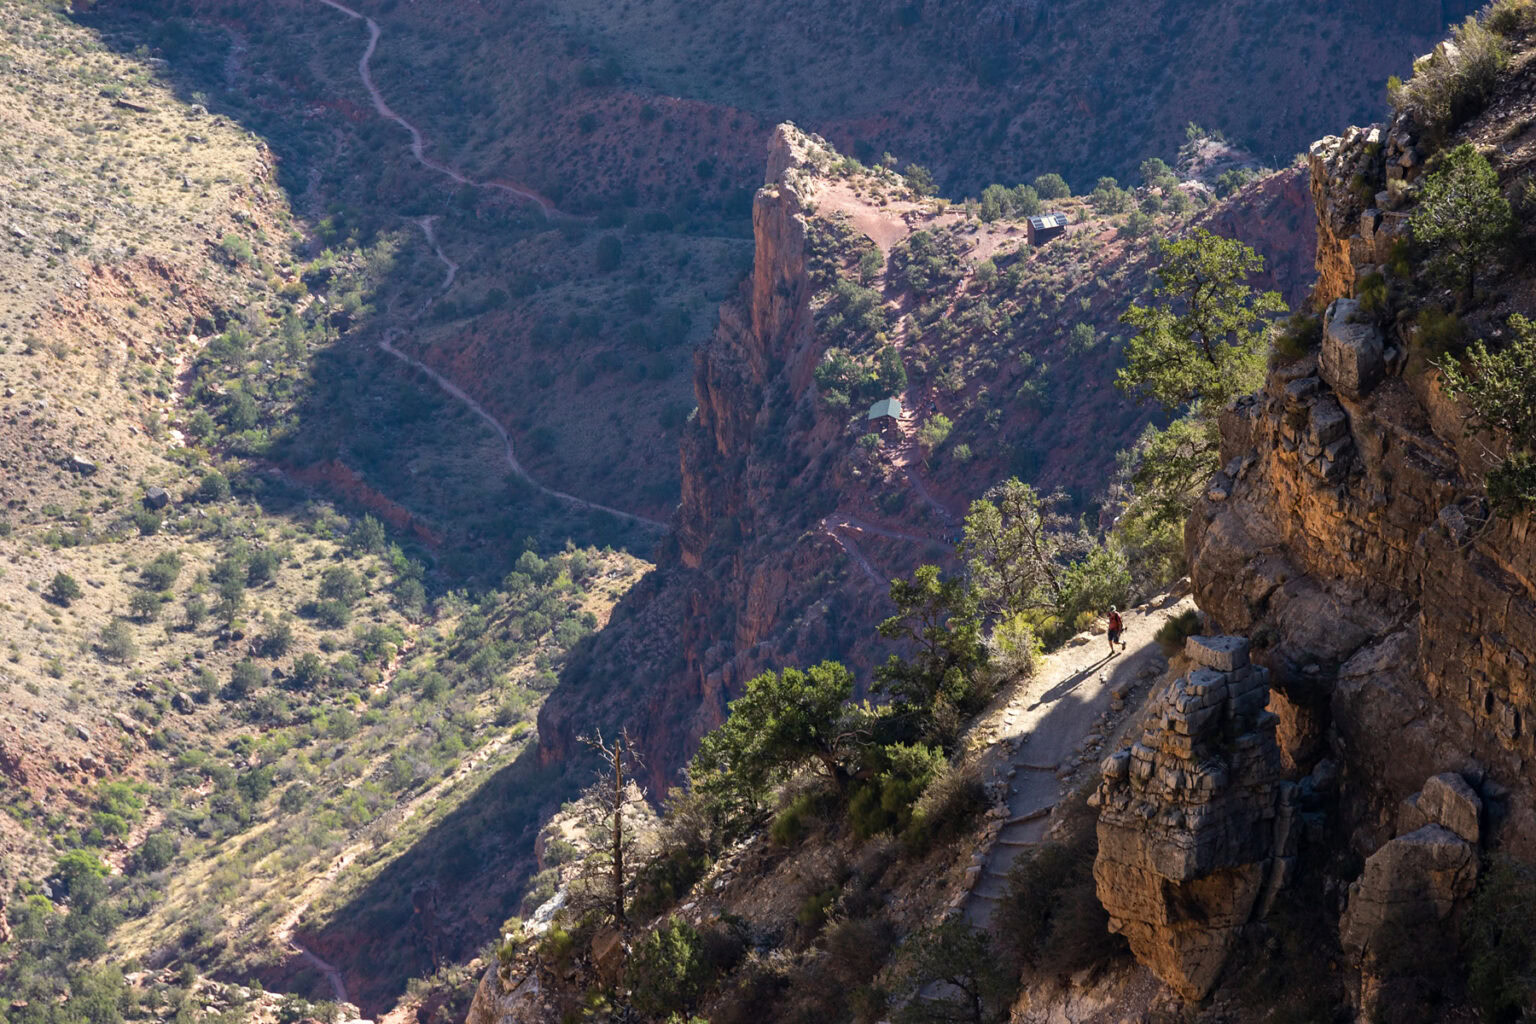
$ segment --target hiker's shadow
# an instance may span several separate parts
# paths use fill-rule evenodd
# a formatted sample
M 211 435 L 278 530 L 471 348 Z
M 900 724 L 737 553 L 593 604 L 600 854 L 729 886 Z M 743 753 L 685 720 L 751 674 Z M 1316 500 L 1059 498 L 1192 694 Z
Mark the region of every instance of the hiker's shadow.
M 1027 710 L 1033 710 L 1060 699 L 1074 690 L 1084 681 L 1110 663 L 1115 656 L 1115 653 L 1106 653 L 1101 659 L 1085 667 L 1060 682 L 1040 696 Z

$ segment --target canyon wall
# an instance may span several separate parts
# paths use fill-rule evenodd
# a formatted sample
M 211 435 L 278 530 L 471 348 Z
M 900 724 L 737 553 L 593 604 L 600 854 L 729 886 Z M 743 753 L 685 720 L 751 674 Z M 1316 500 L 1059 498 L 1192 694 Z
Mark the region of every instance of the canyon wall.
M 1359 276 L 1379 269 L 1406 220 L 1400 185 L 1421 162 L 1405 124 L 1321 140 L 1311 149 L 1312 185 L 1319 213 L 1318 305 L 1328 307 L 1321 351 L 1273 371 L 1263 389 L 1222 416 L 1223 468 L 1190 520 L 1186 539 L 1196 600 L 1222 628 L 1254 637 L 1254 657 L 1270 670 L 1281 743 L 1288 765 L 1301 773 L 1327 753 L 1341 764 L 1341 809 L 1353 848 L 1365 856 L 1394 836 L 1399 804 L 1436 773 L 1457 771 L 1479 789 L 1500 842 L 1525 854 L 1536 852 L 1536 819 L 1527 769 L 1536 749 L 1528 724 L 1536 692 L 1536 549 L 1529 516 L 1491 515 L 1482 491 L 1487 453 L 1442 389 L 1437 371 L 1410 360 L 1414 328 L 1408 316 L 1384 328 L 1347 296 Z
M 834 507 L 842 484 L 829 443 L 840 436 L 840 423 L 817 415 L 813 370 L 823 348 L 815 340 L 807 250 L 809 158 L 825 144 L 785 124 L 776 131 L 769 147 L 767 182 L 754 199 L 754 267 L 736 297 L 722 305 L 716 333 L 695 355 L 696 414 L 685 428 L 681 446 L 683 492 L 674 521 L 675 536 L 658 572 L 626 598 L 618 620 L 578 657 L 540 714 L 541 752 L 551 762 L 570 757 L 576 735 L 597 721 L 626 722 L 647 754 L 652 789 L 665 790 L 701 735 L 723 720 L 727 701 L 739 694 L 747 678 L 769 667 L 832 656 L 859 661 L 856 642 L 870 614 L 838 611 L 848 599 L 871 607 L 884 589 L 853 578 L 843 590 L 834 585 L 844 558 L 836 543 L 816 522 Z
M 1102 338 L 1147 285 L 1152 254 L 1147 240 L 1127 240 L 1105 223 L 1077 262 L 1054 250 L 1018 249 L 1023 230 L 992 224 L 998 242 L 953 208 L 895 199 L 874 179 L 849 180 L 841 156 L 821 139 L 784 124 L 769 146 L 766 182 L 754 198 L 754 266 L 735 296 L 721 306 L 717 330 L 695 354 L 696 410 L 681 440 L 681 502 L 658 571 L 626 598 L 609 626 L 577 654 L 540 716 L 541 751 L 548 764 L 578 755 L 575 737 L 594 726 L 627 726 L 648 752 L 653 790 L 667 788 L 703 733 L 717 724 L 749 678 L 767 669 L 831 658 L 847 662 L 863 680 L 879 655 L 873 627 L 889 612 L 887 581 L 926 561 L 946 564 L 964 507 L 998 480 L 1020 473 L 1039 489 L 1069 489 L 1089 512 L 1114 470 L 1115 452 L 1133 442 L 1151 411 L 1131 405 L 1113 385 L 1113 363 L 1070 342 L 1071 324 L 1090 321 Z M 944 339 L 891 330 L 913 377 L 903 397 L 912 430 L 926 417 L 942 410 L 968 442 L 964 464 L 948 450 L 922 453 L 910 438 L 866 460 L 853 440 L 866 429 L 858 410 L 820 401 L 813 372 L 836 334 L 819 330 L 816 311 L 829 300 L 827 239 L 847 230 L 890 250 L 912 230 L 971 223 L 977 251 L 964 254 L 964 273 L 987 256 L 1039 276 L 1012 301 L 1022 307 L 996 338 L 971 325 Z M 1202 213 L 1197 223 L 1256 245 L 1267 257 L 1265 283 L 1298 304 L 1306 294 L 1314 233 L 1305 172 L 1293 168 L 1267 177 Z M 1048 403 L 1015 397 L 1035 364 L 1053 366 L 1060 394 Z M 938 370 L 974 356 L 977 343 L 997 349 L 958 390 L 935 383 Z M 958 321 L 984 290 L 961 277 L 949 298 Z M 876 280 L 897 324 L 911 297 Z

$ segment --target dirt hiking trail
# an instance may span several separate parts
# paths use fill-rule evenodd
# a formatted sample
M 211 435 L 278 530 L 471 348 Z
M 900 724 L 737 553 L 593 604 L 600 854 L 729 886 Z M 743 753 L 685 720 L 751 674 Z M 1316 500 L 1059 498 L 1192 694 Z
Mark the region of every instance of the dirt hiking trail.
M 545 486 L 529 475 L 516 456 L 510 435 L 501 422 L 473 398 L 450 380 L 426 364 L 395 347 L 392 341 L 404 333 L 400 328 L 385 332 L 378 344 L 381 349 L 426 375 L 444 391 L 467 407 L 491 427 L 502 441 L 506 463 L 513 474 L 541 493 L 580 510 L 606 513 L 654 531 L 667 531 L 667 525 L 659 521 L 584 499 Z M 416 221 L 436 256 L 445 266 L 445 277 L 436 294 L 425 306 L 411 317 L 413 323 L 425 316 L 437 299 L 452 287 L 459 268 L 443 251 L 437 241 L 432 217 L 423 217 Z
M 1165 622 L 1195 607 L 1191 597 L 1176 599 L 1169 595 L 1123 613 L 1125 651 L 1111 656 L 1107 638 L 1103 634 L 1077 638 L 1042 661 L 1033 677 L 1016 688 L 1002 708 L 987 717 L 996 734 L 992 744 L 1003 744 L 1005 773 L 1009 776 L 1008 814 L 993 846 L 985 854 L 964 907 L 965 916 L 974 926 L 989 927 L 993 912 L 1005 895 L 1008 871 L 1016 855 L 1044 840 L 1050 816 L 1077 767 L 1092 771 L 1100 758 L 1091 748 L 1097 735 L 1095 727 L 1109 710 L 1116 690 L 1125 691 L 1158 675 L 1167 664 L 1154 635 Z
M 497 181 L 484 182 L 471 179 L 452 167 L 432 159 L 425 154 L 425 139 L 421 130 L 393 110 L 384 99 L 371 74 L 371 63 L 383 31 L 375 20 L 335 0 L 318 0 L 322 3 L 350 17 L 364 22 L 369 32 L 369 42 L 358 64 L 359 75 L 377 113 L 405 129 L 411 136 L 410 150 L 418 163 L 447 177 L 456 183 L 470 187 L 500 191 L 536 204 L 547 221 L 565 216 L 549 199 L 523 186 Z
M 405 129 L 411 137 L 410 151 L 417 162 L 461 185 L 499 191 L 536 204 L 546 220 L 573 219 L 562 213 L 550 200 L 527 188 L 499 181 L 482 182 L 469 178 L 457 170 L 426 155 L 424 134 L 416 126 L 394 111 L 384 99 L 372 76 L 370 65 L 383 31 L 375 20 L 335 0 L 318 0 L 323 4 L 365 24 L 369 33 L 369 41 L 358 63 L 359 76 L 378 114 Z M 393 342 L 406 332 L 396 327 L 387 331 L 378 344 L 382 350 L 426 375 L 442 389 L 490 425 L 502 441 L 506 463 L 513 474 L 541 493 L 582 511 L 606 513 L 653 531 L 664 532 L 669 528 L 665 523 L 588 500 L 545 486 L 529 475 L 516 456 L 509 432 L 500 421 L 461 388 L 428 365 L 397 348 Z M 442 295 L 446 294 L 455 284 L 459 266 L 446 255 L 436 237 L 433 216 L 415 219 L 437 259 L 445 266 L 445 277 L 436 294 L 410 318 L 411 323 L 419 322 Z

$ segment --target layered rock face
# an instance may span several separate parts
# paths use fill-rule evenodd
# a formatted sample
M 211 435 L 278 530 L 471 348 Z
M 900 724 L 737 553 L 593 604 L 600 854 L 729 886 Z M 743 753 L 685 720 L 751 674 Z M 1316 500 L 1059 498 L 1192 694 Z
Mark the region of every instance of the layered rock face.
M 1473 892 L 1478 873 L 1482 802 L 1465 780 L 1454 772 L 1431 776 L 1420 792 L 1404 801 L 1399 814 L 1399 834 L 1367 858 L 1362 876 L 1350 886 L 1347 908 L 1340 922 L 1340 943 L 1352 962 L 1351 995 L 1363 1021 L 1387 1020 L 1381 1004 L 1385 983 L 1378 966 L 1392 959 L 1391 949 L 1416 930 L 1442 928 L 1459 903 Z
M 857 665 L 866 612 L 841 613 L 826 584 L 842 556 L 836 542 L 815 526 L 817 518 L 834 509 L 840 485 L 828 444 L 837 438 L 839 423 L 816 416 L 814 370 L 821 353 L 810 303 L 814 290 L 808 270 L 807 224 L 818 159 L 826 163 L 827 144 L 789 125 L 781 125 L 770 143 L 766 184 L 756 195 L 753 217 L 756 246 L 753 269 L 736 298 L 722 305 L 716 334 L 695 356 L 696 416 L 685 430 L 681 445 L 683 493 L 675 521 L 675 547 L 661 555 L 662 568 L 627 598 L 616 621 L 581 658 L 540 713 L 541 756 L 552 762 L 566 761 L 576 749 L 575 736 L 595 722 L 626 723 L 645 752 L 652 791 L 661 792 L 676 781 L 673 771 L 705 732 L 723 720 L 727 703 L 755 673 L 787 663 L 839 656 Z
M 1502 841 L 1525 855 L 1536 851 L 1536 823 L 1526 767 L 1536 752 L 1528 724 L 1536 693 L 1536 547 L 1529 518 L 1491 517 L 1482 494 L 1484 451 L 1440 389 L 1436 371 L 1404 373 L 1413 330 L 1406 318 L 1385 332 L 1346 295 L 1359 275 L 1379 268 L 1405 219 L 1395 182 L 1408 180 L 1418 159 L 1411 135 L 1401 126 L 1360 130 L 1312 147 L 1313 188 L 1319 214 L 1319 302 L 1327 307 L 1322 352 L 1272 372 L 1262 392 L 1228 410 L 1222 418 L 1224 468 L 1189 521 L 1186 543 L 1197 602 L 1222 626 L 1260 639 L 1256 658 L 1270 669 L 1286 763 L 1302 772 L 1329 746 L 1340 765 L 1343 824 L 1357 853 L 1368 855 L 1394 836 L 1399 803 L 1429 775 L 1457 770 L 1494 803 Z
M 1099 808 L 1099 851 L 1094 867 L 1098 897 L 1110 916 L 1110 929 L 1125 936 L 1137 958 L 1183 998 L 1202 999 L 1214 985 L 1240 929 L 1267 906 L 1288 875 L 1295 858 L 1293 786 L 1282 780 L 1275 717 L 1264 709 L 1269 695 L 1267 670 L 1248 662 L 1248 641 L 1233 637 L 1199 637 L 1188 640 L 1187 652 L 1198 667 L 1176 683 L 1148 713 L 1148 726 L 1140 742 L 1105 759 L 1101 783 L 1090 802 Z

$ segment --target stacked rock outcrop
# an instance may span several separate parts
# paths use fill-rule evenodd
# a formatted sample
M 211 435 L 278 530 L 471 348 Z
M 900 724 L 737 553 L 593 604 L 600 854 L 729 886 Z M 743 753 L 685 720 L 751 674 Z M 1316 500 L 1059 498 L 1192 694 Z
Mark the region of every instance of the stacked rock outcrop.
M 1401 116 L 1390 126 L 1351 127 L 1343 136 L 1329 136 L 1315 142 L 1309 149 L 1311 187 L 1318 214 L 1317 295 L 1328 297 L 1352 294 L 1357 276 L 1367 268 L 1386 263 L 1396 242 L 1408 234 L 1408 215 L 1401 210 L 1407 187 L 1423 170 L 1424 158 L 1410 124 Z
M 1099 809 L 1099 850 L 1094 869 L 1098 898 L 1110 915 L 1110 929 L 1125 936 L 1138 959 L 1181 996 L 1198 1000 L 1210 991 L 1241 928 L 1266 907 L 1294 864 L 1293 785 L 1282 780 L 1275 717 L 1264 709 L 1269 696 L 1267 670 L 1248 662 L 1249 641 L 1235 637 L 1192 637 L 1185 650 L 1196 666 L 1150 708 L 1142 740 L 1104 760 L 1101 783 L 1090 802 Z

